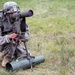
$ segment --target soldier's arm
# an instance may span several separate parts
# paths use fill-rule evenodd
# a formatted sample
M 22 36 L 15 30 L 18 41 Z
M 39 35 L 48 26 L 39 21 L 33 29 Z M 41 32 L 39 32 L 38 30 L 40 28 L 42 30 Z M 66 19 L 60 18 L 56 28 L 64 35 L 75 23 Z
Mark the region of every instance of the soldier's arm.
M 3 36 L 0 36 L 0 45 L 2 45 L 6 43 L 8 43 L 12 40 L 9 39 L 13 39 L 17 37 L 17 34 L 13 33 L 12 34 Z
M 0 45 L 2 45 L 6 43 L 9 43 L 10 41 L 9 35 L 4 35 L 6 36 L 0 36 Z
M 26 27 L 25 38 L 26 39 L 28 40 L 29 34 L 29 27 L 26 23 Z
M 2 29 L 2 24 L 0 24 L 0 45 L 2 45 L 6 43 L 9 43 L 10 41 L 9 35 L 2 36 L 2 31 L 1 27 Z M 1 23 L 1 22 L 0 21 L 0 23 Z

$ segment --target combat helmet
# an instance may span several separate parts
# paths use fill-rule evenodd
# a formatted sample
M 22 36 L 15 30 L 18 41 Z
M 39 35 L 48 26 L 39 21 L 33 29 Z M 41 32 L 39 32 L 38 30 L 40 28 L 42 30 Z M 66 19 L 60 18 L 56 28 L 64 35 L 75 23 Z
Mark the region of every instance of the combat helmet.
M 20 11 L 19 7 L 17 3 L 12 1 L 7 1 L 9 2 L 4 3 L 3 8 L 4 13 L 11 13 Z

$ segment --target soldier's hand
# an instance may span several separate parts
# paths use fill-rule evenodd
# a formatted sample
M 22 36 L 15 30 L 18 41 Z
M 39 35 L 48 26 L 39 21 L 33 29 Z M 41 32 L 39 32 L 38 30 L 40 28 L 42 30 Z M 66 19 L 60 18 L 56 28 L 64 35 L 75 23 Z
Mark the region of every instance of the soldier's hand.
M 25 40 L 28 40 L 29 34 L 27 33 L 25 33 Z
M 9 35 L 10 40 L 11 39 L 15 39 L 18 35 L 19 34 L 13 33 Z

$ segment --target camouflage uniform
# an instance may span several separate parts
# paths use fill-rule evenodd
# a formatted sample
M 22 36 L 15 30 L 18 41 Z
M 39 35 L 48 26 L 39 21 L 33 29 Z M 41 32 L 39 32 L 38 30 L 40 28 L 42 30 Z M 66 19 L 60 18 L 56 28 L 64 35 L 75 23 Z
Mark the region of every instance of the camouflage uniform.
M 17 47 L 15 51 L 12 49 L 12 43 L 11 43 L 11 39 L 9 38 L 9 35 L 12 33 L 13 30 L 12 30 L 13 28 L 12 28 L 14 23 L 16 25 L 17 24 L 18 25 L 18 24 L 20 25 L 21 24 L 22 19 L 19 20 L 19 21 L 12 23 L 9 20 L 10 20 L 9 17 L 5 16 L 3 20 L 3 26 L 4 26 L 4 29 L 1 29 L 2 31 L 0 33 L 2 33 L 2 35 L 0 35 L 0 46 L 1 46 L 1 49 L 0 50 L 2 52 L 3 55 L 2 56 L 3 56 L 3 59 L 4 57 L 9 57 L 10 59 L 13 59 L 13 58 L 15 59 L 15 58 L 19 57 L 21 54 L 25 54 L 26 53 L 24 49 L 25 47 L 21 44 L 22 42 Z M 4 9 L 3 10 L 6 10 L 9 6 L 15 6 L 16 5 L 19 8 L 18 5 L 15 2 L 8 2 L 4 4 L 4 7 L 3 7 Z M 22 23 L 22 26 L 26 25 L 26 31 L 25 31 L 25 35 L 24 35 L 26 39 L 28 39 L 28 35 L 29 35 L 29 28 L 27 24 L 24 24 Z M 15 48 L 15 44 L 13 44 L 13 48 Z M 6 13 L 3 13 L 6 14 Z M 5 9 L 5 8 L 7 8 Z
M 26 53 L 24 49 L 26 48 L 24 46 L 22 42 L 17 46 L 17 49 L 15 51 L 14 50 L 12 50 L 12 44 L 10 38 L 9 38 L 9 35 L 5 35 L 5 36 L 0 36 L 0 46 L 1 46 L 1 50 L 0 51 L 2 52 L 2 57 L 6 56 L 6 57 L 10 57 L 12 59 L 13 57 L 16 58 L 19 57 L 21 54 L 25 54 Z M 29 34 L 28 34 L 28 32 L 27 33 L 25 36 L 27 38 Z M 15 47 L 15 44 L 13 44 L 13 47 Z M 13 53 L 13 51 L 15 52 Z M 28 34 L 28 35 L 27 34 Z M 27 36 L 26 35 L 27 35 Z

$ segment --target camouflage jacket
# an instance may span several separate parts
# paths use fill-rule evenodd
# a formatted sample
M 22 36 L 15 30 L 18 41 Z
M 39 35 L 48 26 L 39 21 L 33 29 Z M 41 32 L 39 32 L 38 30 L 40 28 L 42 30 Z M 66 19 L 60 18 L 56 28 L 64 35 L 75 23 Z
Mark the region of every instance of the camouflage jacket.
M 7 16 L 6 15 L 3 19 L 2 24 L 0 21 L 0 25 L 1 23 L 3 28 L 0 28 L 0 45 L 3 45 L 5 43 L 9 43 L 10 41 L 9 34 L 16 32 L 19 33 L 21 29 L 21 32 L 25 32 L 25 37 L 27 38 L 29 34 L 29 28 L 27 24 L 26 23 L 26 19 L 24 18 L 18 20 L 13 22 L 13 24 L 11 21 L 9 17 Z

